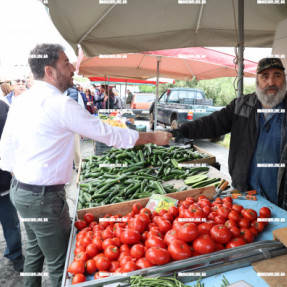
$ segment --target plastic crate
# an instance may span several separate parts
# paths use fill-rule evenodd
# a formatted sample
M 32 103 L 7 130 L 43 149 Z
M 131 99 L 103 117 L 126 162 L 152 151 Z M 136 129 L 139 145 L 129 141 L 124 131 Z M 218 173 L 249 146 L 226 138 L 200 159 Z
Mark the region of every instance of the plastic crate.
M 95 155 L 101 155 L 106 151 L 110 150 L 113 147 L 111 146 L 107 146 L 106 144 L 98 142 L 94 142 L 94 151 Z

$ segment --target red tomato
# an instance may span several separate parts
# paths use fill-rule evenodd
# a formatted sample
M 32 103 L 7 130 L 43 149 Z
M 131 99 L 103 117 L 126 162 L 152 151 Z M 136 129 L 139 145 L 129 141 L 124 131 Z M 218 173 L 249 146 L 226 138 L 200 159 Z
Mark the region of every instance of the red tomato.
M 88 274 L 92 274 L 95 273 L 96 269 L 97 270 L 96 262 L 92 259 L 91 259 L 87 261 L 86 264 L 86 269 Z
M 120 262 L 123 258 L 123 257 L 128 256 L 130 256 L 130 252 L 129 252 L 123 251 L 125 252 L 121 252 L 117 260 Z
M 232 227 L 229 229 L 231 233 L 233 238 L 241 236 L 240 235 L 240 229 L 237 227 Z
M 240 213 L 236 212 L 238 211 L 232 210 L 231 210 L 228 216 L 228 219 L 233 220 L 237 222 L 240 221 L 241 217 Z
M 223 217 L 218 215 L 218 216 L 215 217 L 214 220 L 216 224 L 224 224 L 226 219 L 226 218 Z
M 80 247 L 76 247 L 74 251 L 75 256 L 76 255 L 81 252 L 85 252 L 87 250 L 82 246 L 78 246 Z
M 96 261 L 96 265 L 99 270 L 100 271 L 104 271 L 108 270 L 108 269 L 110 265 L 110 261 L 107 257 L 103 256 L 99 257 L 98 257 Z
M 120 238 L 121 233 L 125 230 L 124 229 L 123 227 L 116 227 L 114 231 L 114 235 L 118 238 Z
M 158 222 L 158 226 L 160 231 L 165 234 L 167 232 L 172 229 L 172 223 L 169 221 L 168 220 L 160 219 Z
M 252 232 L 247 228 L 241 228 L 240 231 L 240 237 L 242 237 L 246 242 L 250 243 L 254 241 L 254 236 Z
M 151 218 L 151 212 L 148 208 L 144 208 L 140 210 L 140 214 L 146 214 L 150 217 L 148 218 Z
M 118 247 L 120 247 L 122 245 L 120 239 L 121 238 L 115 238 L 117 237 L 113 238 L 112 237 L 113 245 L 114 245 Z
M 224 225 L 229 229 L 233 227 L 238 227 L 237 223 L 236 222 L 236 221 L 229 219 L 231 220 L 227 220 Z
M 130 252 L 130 253 L 133 258 L 137 258 L 138 259 L 144 256 L 145 252 L 145 250 L 144 246 L 139 244 L 136 244 L 132 246 Z
M 69 267 L 68 267 L 67 271 L 70 273 L 74 275 L 79 274 L 83 274 L 85 271 L 85 264 L 83 260 L 76 260 L 78 261 L 73 261 Z
M 168 213 L 171 213 L 174 217 L 175 218 L 179 215 L 179 211 L 177 207 L 173 206 L 171 206 L 168 211 Z
M 96 225 L 97 227 L 97 222 L 94 221 L 90 223 L 89 226 L 89 227 L 93 229 Z
M 89 257 L 89 258 L 93 258 L 96 254 L 98 254 L 99 251 L 98 250 L 97 246 L 94 244 L 93 243 L 89 244 L 86 248 L 86 252 Z
M 186 242 L 190 242 L 196 238 L 198 236 L 199 232 L 196 224 L 192 223 L 185 223 L 184 225 L 179 228 L 177 233 L 178 239 L 183 241 Z
M 94 221 L 94 217 L 95 218 L 93 214 L 89 213 L 86 213 L 84 216 L 84 221 L 88 224 L 89 224 Z
M 219 197 L 217 197 L 214 202 L 217 203 L 222 204 L 223 202 L 221 198 Z
M 211 211 L 213 212 L 210 212 L 208 216 L 206 217 L 211 220 L 216 220 L 214 219 L 218 216 L 217 212 Z
M 262 207 L 259 212 L 260 216 L 260 217 L 265 218 L 270 218 L 271 216 L 271 210 L 267 207 Z
M 193 242 L 193 249 L 200 254 L 205 254 L 213 252 L 215 249 L 215 243 L 213 239 L 210 235 L 204 234 L 203 235 L 199 235 Z
M 74 260 L 75 261 L 80 261 L 78 260 L 86 262 L 89 258 L 89 257 L 86 252 L 79 252 L 79 253 L 75 255 Z
M 149 234 L 148 231 L 144 231 L 141 235 L 141 239 L 143 242 L 147 240 L 148 234 Z
M 170 256 L 169 252 L 165 249 L 157 247 L 152 247 L 147 250 L 145 255 L 146 259 L 154 265 L 160 265 L 167 264 L 169 261 L 170 263 Z
M 256 220 L 257 218 L 257 214 L 255 210 L 251 209 L 247 209 L 244 214 L 244 217 L 250 220 L 251 221 Z
M 257 228 L 251 227 L 249 229 L 252 233 L 255 238 L 258 234 L 258 231 L 255 229 Z
M 93 258 L 93 259 L 96 263 L 96 260 L 100 257 L 104 257 L 104 254 L 103 253 L 99 253 L 94 257 Z
M 239 214 L 243 208 L 243 206 L 242 205 L 234 204 L 232 206 L 232 210 L 234 210 L 238 212 Z
M 110 245 L 105 249 L 104 254 L 108 259 L 112 261 L 112 260 L 116 260 L 119 257 L 120 253 L 119 248 L 117 246 L 113 245 Z
M 206 199 L 208 198 L 204 195 L 200 195 L 199 197 L 198 195 L 197 201 L 205 199 Z
M 238 222 L 238 226 L 241 228 L 249 228 L 250 226 L 250 222 L 247 218 L 243 218 Z
M 132 207 L 132 211 L 136 214 L 138 214 L 143 207 L 142 206 L 140 203 L 134 203 Z
M 237 237 L 232 239 L 231 238 L 231 242 L 230 240 L 226 245 L 226 249 L 237 247 L 243 245 L 247 244 L 246 243 L 246 242 L 243 238 Z
M 227 208 L 232 209 L 232 202 L 223 202 L 222 206 Z
M 136 218 L 130 219 L 128 223 L 128 229 L 135 230 L 139 232 L 140 233 L 141 233 L 145 230 L 146 224 L 140 217 L 138 217 Z
M 215 243 L 215 250 L 213 251 L 218 251 L 226 249 L 225 248 L 223 244 Z
M 263 231 L 265 226 L 264 223 L 259 221 L 259 222 L 256 220 L 251 223 L 251 227 L 254 227 L 258 232 L 262 232 Z
M 164 238 L 164 242 L 165 242 L 167 246 L 175 240 L 179 239 L 178 238 L 177 235 L 177 231 L 173 229 L 171 230 L 170 230 L 165 234 Z
M 210 234 L 217 244 L 218 243 L 224 244 L 231 240 L 232 235 L 228 228 L 225 226 L 221 224 L 211 227 Z
M 150 236 L 145 242 L 145 246 L 149 248 L 151 247 L 155 247 L 166 248 L 166 244 L 165 244 L 164 240 L 159 237 L 155 236 Z
M 162 240 L 164 237 L 164 235 L 158 230 L 153 230 L 155 229 L 152 230 L 148 233 L 147 238 L 149 238 L 151 236 L 156 236 L 161 238 Z
M 108 271 L 113 273 L 114 272 L 119 268 L 120 268 L 120 263 L 117 261 L 112 261 L 108 270 Z
M 179 228 L 185 224 L 185 222 L 183 222 L 175 220 L 173 223 L 173 228 L 174 230 L 178 230 Z
M 75 225 L 75 226 L 78 230 L 82 230 L 87 227 L 87 223 L 85 221 L 81 220 L 77 220 L 74 225 Z
M 100 252 L 102 249 L 102 239 L 98 237 L 96 238 L 94 238 L 92 242 L 97 248 Z
M 153 265 L 144 257 L 145 258 L 141 258 L 136 261 L 136 266 L 137 264 L 138 269 L 143 269 L 148 268 L 153 266 L 155 265 Z
M 81 283 L 86 281 L 86 279 L 84 275 L 82 274 L 75 274 L 75 276 L 74 276 L 72 281 L 72 285 Z
M 207 234 L 209 235 L 210 233 L 210 229 L 216 224 L 209 222 L 205 222 L 203 223 L 202 223 L 197 226 L 198 228 L 199 234 Z
M 121 235 L 120 239 L 123 244 L 135 244 L 139 242 L 141 238 L 141 234 L 138 231 L 134 230 L 125 230 Z
M 184 200 L 190 204 L 194 204 L 195 202 L 195 201 L 192 197 L 188 197 Z M 203 199 L 205 198 L 200 198 Z
M 131 272 L 137 270 L 137 266 L 135 262 L 130 261 L 126 263 L 122 268 L 123 272 Z
M 141 213 L 137 215 L 136 214 L 135 218 L 139 218 L 138 217 L 144 221 L 146 226 L 147 225 L 150 223 L 150 216 L 146 213 Z
M 163 209 L 162 208 L 159 212 L 159 216 L 162 217 L 165 213 L 169 212 L 167 210 Z
M 174 219 L 174 216 L 170 213 L 165 213 L 162 217 L 162 219 L 167 220 L 172 223 Z
M 114 242 L 112 238 L 107 238 L 109 239 L 105 239 L 102 243 L 102 249 L 105 250 L 108 246 L 113 245 L 114 245 Z
M 211 210 L 212 209 L 208 206 L 205 206 L 202 208 L 205 215 L 206 216 L 208 216 L 210 214 Z
M 186 243 L 180 240 L 175 240 L 169 245 L 168 250 L 169 253 L 173 259 L 174 260 L 180 260 L 188 258 L 192 256 L 192 252 L 189 245 Z
M 101 272 L 96 272 L 94 276 L 94 279 L 99 279 L 109 277 L 109 276 L 108 272 L 99 271 Z
M 125 252 L 130 253 L 130 247 L 126 244 L 122 244 L 120 247 L 120 252 Z
M 120 266 L 123 268 L 128 262 L 133 261 L 133 258 L 130 256 L 123 256 L 120 260 Z
M 95 234 L 95 231 L 103 231 L 105 228 L 101 225 L 97 225 L 93 227 L 93 231 Z
M 224 198 L 223 197 L 222 202 L 225 203 L 229 202 L 232 203 L 233 202 L 232 198 L 229 196 Z
M 111 227 L 112 226 L 108 226 L 102 233 L 102 239 L 104 240 L 109 238 L 113 238 L 114 237 L 114 233 Z
M 218 208 L 218 215 L 223 217 L 227 219 L 230 212 L 231 211 L 230 208 L 228 208 L 221 206 L 223 207 Z

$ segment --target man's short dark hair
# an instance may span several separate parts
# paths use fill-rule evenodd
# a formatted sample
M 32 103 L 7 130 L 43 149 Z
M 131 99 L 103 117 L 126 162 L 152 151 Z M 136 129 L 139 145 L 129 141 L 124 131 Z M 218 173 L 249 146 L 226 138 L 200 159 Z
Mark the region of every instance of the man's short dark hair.
M 56 63 L 59 57 L 60 52 L 64 51 L 64 47 L 58 44 L 40 44 L 30 51 L 28 62 L 35 79 L 43 79 L 45 75 L 45 67 L 48 66 L 56 67 Z

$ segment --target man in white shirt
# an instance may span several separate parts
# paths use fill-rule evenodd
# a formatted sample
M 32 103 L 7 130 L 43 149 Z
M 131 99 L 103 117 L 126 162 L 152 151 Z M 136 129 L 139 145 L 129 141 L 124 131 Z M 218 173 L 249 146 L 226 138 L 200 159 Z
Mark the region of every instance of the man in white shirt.
M 123 129 L 105 124 L 88 112 L 76 102 L 62 93 L 73 85 L 73 76 L 75 69 L 67 57 L 62 46 L 51 44 L 37 45 L 30 53 L 29 64 L 35 79 L 34 85 L 13 103 L 10 109 L 0 144 L 1 168 L 13 173 L 15 177 L 12 181 L 10 194 L 11 200 L 25 222 L 25 227 L 28 239 L 24 271 L 30 275 L 24 277 L 24 287 L 41 286 L 41 277 L 32 275 L 42 271 L 44 258 L 48 266 L 52 287 L 60 286 L 63 272 L 70 231 L 70 218 L 65 196 L 64 184 L 69 182 L 72 172 L 72 165 L 75 133 L 118 148 L 130 148 L 135 145 L 144 144 L 151 142 L 160 145 L 167 145 L 172 135 L 165 132 L 141 133 L 128 129 Z

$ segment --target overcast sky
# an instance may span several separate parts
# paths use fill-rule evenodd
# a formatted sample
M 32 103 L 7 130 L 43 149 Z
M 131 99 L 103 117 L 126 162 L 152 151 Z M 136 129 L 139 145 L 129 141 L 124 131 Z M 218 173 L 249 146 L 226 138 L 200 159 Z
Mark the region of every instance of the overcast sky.
M 1 33 L 0 42 L 0 73 L 3 73 L 3 66 L 5 71 L 9 73 L 11 69 L 9 67 L 15 68 L 14 65 L 27 65 L 28 53 L 36 44 L 46 42 L 62 44 L 66 49 L 66 53 L 72 62 L 76 61 L 76 56 L 74 52 L 67 42 L 62 37 L 54 26 L 44 6 L 40 0 L 0 0 L 0 9 L 1 13 L 0 20 L 0 29 Z M 257 61 L 262 58 L 271 54 L 271 49 L 263 49 L 245 48 L 245 58 L 249 60 Z M 234 55 L 234 48 L 217 48 L 222 51 Z

